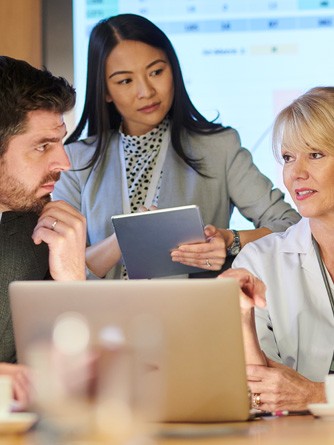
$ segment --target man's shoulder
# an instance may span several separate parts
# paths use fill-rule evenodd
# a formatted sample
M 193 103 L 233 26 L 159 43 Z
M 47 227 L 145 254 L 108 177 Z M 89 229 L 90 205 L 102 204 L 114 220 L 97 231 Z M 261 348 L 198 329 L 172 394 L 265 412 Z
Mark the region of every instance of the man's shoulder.
M 47 244 L 43 243 L 36 245 L 32 238 L 32 234 L 37 223 L 38 219 L 38 214 L 31 212 L 4 212 L 1 224 L 4 230 L 1 231 L 1 247 L 0 275 L 2 284 L 15 280 L 45 279 L 49 276 L 48 271 L 48 248 Z
M 7 225 L 23 225 L 27 227 L 33 227 L 37 224 L 38 218 L 38 214 L 34 212 L 22 212 L 10 211 L 6 211 L 2 213 L 2 216 L 1 223 Z

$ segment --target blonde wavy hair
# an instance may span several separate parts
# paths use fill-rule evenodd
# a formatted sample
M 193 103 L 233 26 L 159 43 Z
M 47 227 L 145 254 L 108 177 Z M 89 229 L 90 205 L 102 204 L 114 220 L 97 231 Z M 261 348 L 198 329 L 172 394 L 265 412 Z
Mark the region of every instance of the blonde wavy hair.
M 319 151 L 334 156 L 334 87 L 329 86 L 325 87 L 316 87 L 311 89 L 296 99 L 279 113 L 275 120 L 273 128 L 273 150 L 275 158 L 281 162 L 282 160 L 281 152 L 282 148 L 289 150 L 306 152 Z

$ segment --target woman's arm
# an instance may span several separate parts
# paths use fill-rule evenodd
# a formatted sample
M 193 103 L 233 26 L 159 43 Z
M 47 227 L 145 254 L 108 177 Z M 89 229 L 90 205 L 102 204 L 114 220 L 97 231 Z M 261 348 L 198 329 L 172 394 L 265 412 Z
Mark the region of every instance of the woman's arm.
M 227 255 L 227 250 L 232 244 L 234 240 L 234 235 L 232 231 L 228 229 L 219 229 L 212 225 L 205 226 L 205 234 L 207 239 L 207 243 L 191 244 L 185 244 L 180 246 L 171 252 L 172 260 L 189 266 L 198 267 L 206 270 L 219 271 L 225 262 Z M 240 231 L 239 234 L 241 247 L 248 243 L 271 233 L 271 230 L 266 228 L 261 228 L 257 229 Z
M 218 278 L 232 278 L 236 279 L 240 287 L 240 297 L 241 319 L 243 335 L 245 355 L 246 364 L 250 364 L 267 365 L 267 361 L 265 356 L 260 347 L 256 331 L 255 325 L 254 306 L 264 307 L 266 303 L 265 298 L 265 284 L 245 269 L 229 269 L 221 274 Z
M 114 267 L 119 261 L 122 255 L 115 233 L 114 234 L 99 242 L 91 246 L 87 247 L 86 252 L 86 264 L 90 271 L 94 273 L 97 277 L 104 278 L 108 271 Z M 157 206 L 151 206 L 147 209 L 144 205 L 139 207 L 138 212 L 152 211 L 157 210 Z
M 267 359 L 265 355 L 261 349 L 258 339 L 255 326 L 255 320 L 254 309 L 245 311 L 241 310 L 241 317 L 243 337 L 244 344 L 245 358 L 246 364 L 250 364 L 267 365 Z
M 248 243 L 254 241 L 267 235 L 273 231 L 265 227 L 262 227 L 257 229 L 244 230 L 238 231 L 240 238 L 241 249 Z M 226 248 L 230 247 L 234 240 L 234 235 L 232 231 L 228 229 L 217 229 L 223 238 L 225 242 Z
M 247 374 L 248 384 L 252 394 L 256 395 L 259 403 L 255 406 L 265 411 L 288 410 L 302 410 L 306 409 L 308 404 L 313 403 L 323 403 L 326 401 L 324 383 L 311 381 L 293 369 L 285 365 L 269 359 L 261 350 L 256 332 L 255 326 L 254 307 L 264 307 L 265 303 L 264 295 L 265 289 L 263 282 L 258 279 L 245 269 L 230 269 L 219 276 L 221 278 L 227 277 L 237 279 L 241 289 L 240 296 L 241 314 L 247 369 Z
M 117 239 L 115 233 L 105 239 L 91 246 L 87 247 L 86 252 L 86 264 L 90 271 L 94 273 L 97 277 L 104 278 L 108 271 L 117 264 L 121 257 L 121 253 Z

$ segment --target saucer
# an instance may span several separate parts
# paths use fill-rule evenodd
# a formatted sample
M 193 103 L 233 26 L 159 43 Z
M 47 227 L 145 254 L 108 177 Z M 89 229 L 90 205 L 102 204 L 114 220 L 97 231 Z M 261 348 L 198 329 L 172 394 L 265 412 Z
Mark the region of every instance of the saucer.
M 314 416 L 323 418 L 327 420 L 334 420 L 334 404 L 323 403 L 321 404 L 310 404 L 309 403 L 308 408 Z
M 14 412 L 0 417 L 0 434 L 18 433 L 22 433 L 28 430 L 38 420 L 38 415 L 34 413 L 23 412 L 17 413 Z

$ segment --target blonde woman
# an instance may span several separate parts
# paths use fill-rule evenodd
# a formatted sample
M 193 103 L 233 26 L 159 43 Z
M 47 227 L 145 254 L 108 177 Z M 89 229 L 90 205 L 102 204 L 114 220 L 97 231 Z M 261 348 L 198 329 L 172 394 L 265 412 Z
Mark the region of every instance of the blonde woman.
M 269 411 L 280 409 L 298 410 L 306 408 L 309 403 L 325 402 L 324 383 L 325 375 L 334 371 L 333 355 L 334 345 L 334 248 L 334 87 L 317 87 L 302 95 L 280 113 L 275 121 L 273 137 L 275 154 L 283 160 L 283 174 L 284 182 L 302 217 L 301 221 L 283 233 L 272 234 L 247 245 L 236 259 L 231 270 L 220 276 L 233 276 L 238 279 L 243 290 L 241 302 L 248 368 L 248 381 L 253 394 L 254 407 Z M 263 299 L 266 292 L 266 307 Z M 267 288 L 265 293 L 263 283 Z

